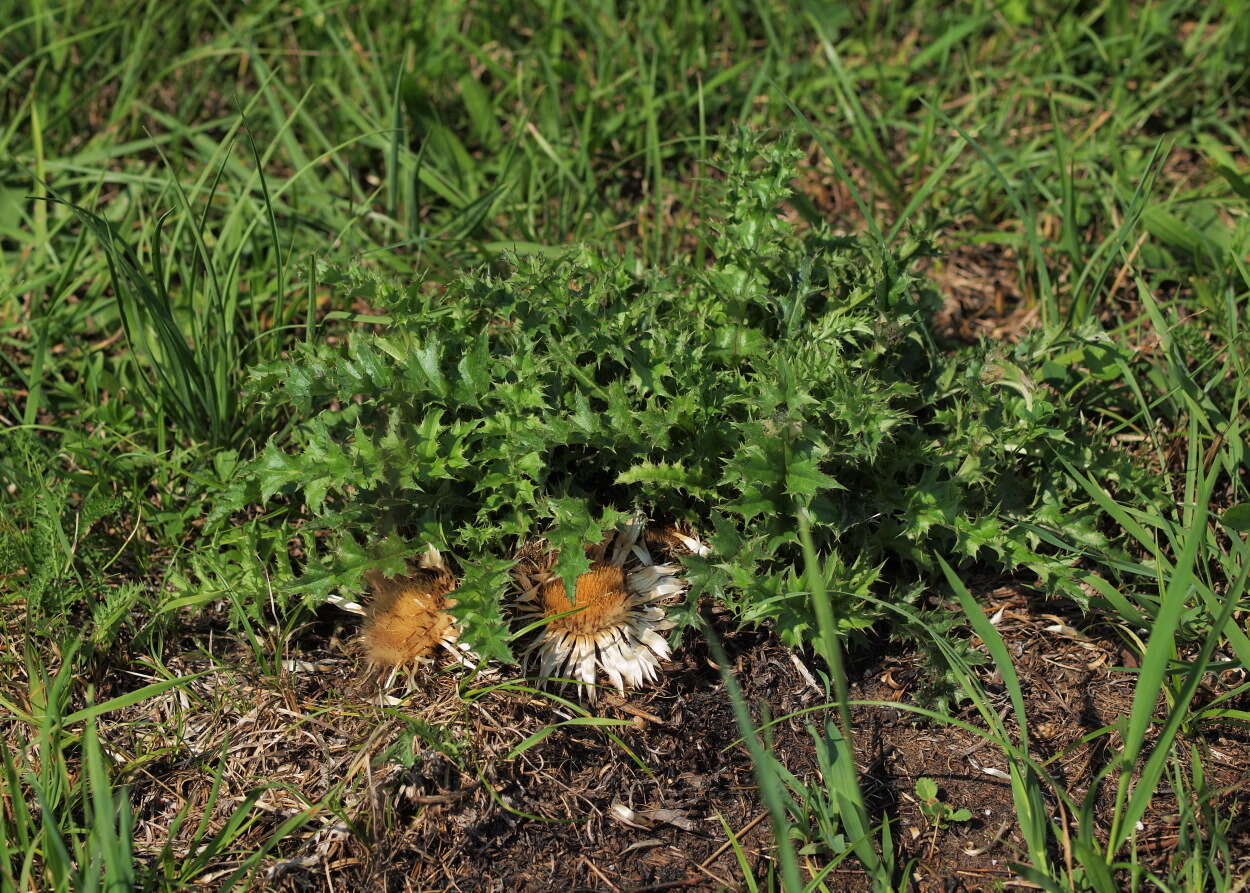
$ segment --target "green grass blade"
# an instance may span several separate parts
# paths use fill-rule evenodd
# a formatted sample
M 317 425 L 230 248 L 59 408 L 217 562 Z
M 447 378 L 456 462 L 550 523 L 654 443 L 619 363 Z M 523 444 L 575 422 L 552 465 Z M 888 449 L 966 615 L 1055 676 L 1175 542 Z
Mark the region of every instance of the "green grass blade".
M 783 891 L 801 891 L 803 887 L 797 856 L 789 832 L 790 824 L 785 805 L 785 794 L 774 765 L 773 758 L 765 749 L 757 733 L 741 690 L 729 669 L 732 665 L 714 631 L 706 626 L 705 633 L 714 659 L 719 667 L 738 727 L 750 755 L 761 798 L 770 816 L 776 850 L 781 868 Z

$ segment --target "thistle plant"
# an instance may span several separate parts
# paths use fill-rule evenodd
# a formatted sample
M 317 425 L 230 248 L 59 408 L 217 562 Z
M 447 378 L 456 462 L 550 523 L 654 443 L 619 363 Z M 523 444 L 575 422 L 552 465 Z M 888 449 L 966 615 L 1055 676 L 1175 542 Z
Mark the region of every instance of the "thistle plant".
M 1061 429 L 1062 396 L 1037 383 L 1031 364 L 1045 352 L 1035 345 L 1013 354 L 987 344 L 952 354 L 939 350 L 928 325 L 937 297 L 914 267 L 930 250 L 918 235 L 897 244 L 836 236 L 817 225 L 800 231 L 782 214 L 799 156 L 790 140 L 769 143 L 743 133 L 727 144 L 701 213 L 717 230 L 712 261 L 652 269 L 592 247 L 573 248 L 558 258 L 517 255 L 506 266 L 467 272 L 440 290 L 396 283 L 358 266 L 318 268 L 322 285 L 375 307 L 388 321 L 381 331 L 355 331 L 345 340 L 314 339 L 282 360 L 252 369 L 246 399 L 290 418 L 290 430 L 235 473 L 214 514 L 217 522 L 255 503 L 304 525 L 305 555 L 280 588 L 316 603 L 335 593 L 358 593 L 365 573 L 403 574 L 406 561 L 432 544 L 464 558 L 452 613 L 467 645 L 483 656 L 510 660 L 513 620 L 543 605 L 553 631 L 579 628 L 603 603 L 587 588 L 588 546 L 603 541 L 635 516 L 690 525 L 705 535 L 709 554 L 683 556 L 686 596 L 666 606 L 667 644 L 650 643 L 651 658 L 661 659 L 692 623 L 700 597 L 717 598 L 744 623 L 771 622 L 792 645 L 819 639 L 792 518 L 807 513 L 841 634 L 875 624 L 884 616 L 865 596 L 907 600 L 938 573 L 930 556 L 938 550 L 1011 568 L 1030 566 L 1049 586 L 1081 594 L 1037 534 L 1037 525 L 1057 523 L 1097 541 L 1098 508 L 1058 470 L 1063 462 L 1114 469 L 1132 487 L 1135 471 L 1088 436 Z M 555 557 L 551 580 L 529 587 L 526 605 L 506 604 L 511 566 L 525 545 L 538 537 Z M 544 653 L 542 665 L 590 682 L 589 652 Z M 606 671 L 643 679 L 651 667 L 622 664 Z

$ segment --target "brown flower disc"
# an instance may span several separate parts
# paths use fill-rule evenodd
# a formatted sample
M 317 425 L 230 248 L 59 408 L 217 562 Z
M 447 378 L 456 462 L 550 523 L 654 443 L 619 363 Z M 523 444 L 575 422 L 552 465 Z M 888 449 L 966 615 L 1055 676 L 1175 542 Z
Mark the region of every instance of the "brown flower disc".
M 365 577 L 374 591 L 374 597 L 368 608 L 362 635 L 367 655 L 371 663 L 383 667 L 392 667 L 410 664 L 430 656 L 441 643 L 453 641 L 456 636 L 454 620 L 446 610 L 456 602 L 447 595 L 457 587 L 457 579 L 445 570 L 419 569 L 410 574 L 390 579 L 375 571 L 368 572 Z

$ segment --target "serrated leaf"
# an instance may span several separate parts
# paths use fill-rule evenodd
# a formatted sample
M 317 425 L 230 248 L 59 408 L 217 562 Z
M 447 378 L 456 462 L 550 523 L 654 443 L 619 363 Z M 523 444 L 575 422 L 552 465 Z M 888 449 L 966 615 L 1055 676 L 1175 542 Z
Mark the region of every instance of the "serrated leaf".
M 457 398 L 463 402 L 479 406 L 482 397 L 488 390 L 490 383 L 490 351 L 488 334 L 483 330 L 473 341 L 472 347 L 463 354 L 457 365 L 460 380 L 456 392 Z
M 681 489 L 694 496 L 709 497 L 713 495 L 713 491 L 705 484 L 699 476 L 691 472 L 679 463 L 662 463 L 643 462 L 619 474 L 615 483 L 624 485 L 641 483 L 663 488 Z
M 464 572 L 455 594 L 456 602 L 450 610 L 461 630 L 461 640 L 482 658 L 511 663 L 513 659 L 510 647 L 510 632 L 502 614 L 501 600 L 509 585 L 512 562 L 488 556 L 475 556 L 473 560 L 465 563 Z
M 788 493 L 795 496 L 810 497 L 823 490 L 847 489 L 835 479 L 820 471 L 816 459 L 802 458 L 787 463 L 785 474 L 785 485 Z
M 432 338 L 422 346 L 413 351 L 412 355 L 429 388 L 436 396 L 445 397 L 448 392 L 448 385 L 441 369 L 441 352 L 439 340 Z

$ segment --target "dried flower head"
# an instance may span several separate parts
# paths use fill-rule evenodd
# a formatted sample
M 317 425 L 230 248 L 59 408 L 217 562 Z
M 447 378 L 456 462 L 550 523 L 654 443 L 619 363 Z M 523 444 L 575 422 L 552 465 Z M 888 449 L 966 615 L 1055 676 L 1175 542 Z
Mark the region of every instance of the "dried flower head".
M 548 570 L 517 574 L 522 589 L 518 599 L 519 613 L 528 621 L 543 621 L 542 627 L 523 655 L 528 661 L 536 660 L 540 678 L 563 677 L 573 679 L 589 700 L 594 700 L 600 670 L 620 693 L 656 679 L 660 662 L 669 657 L 669 645 L 661 633 L 673 625 L 665 619 L 665 607 L 686 588 L 677 565 L 655 563 L 645 545 L 637 541 L 643 525 L 634 522 L 616 536 L 612 557 L 605 559 L 607 543 L 597 551 L 591 569 L 577 578 L 573 600 L 569 599 L 564 582 Z
M 456 602 L 450 595 L 459 583 L 447 567 L 440 553 L 431 546 L 419 561 L 419 566 L 408 574 L 392 578 L 375 571 L 366 572 L 366 579 L 373 592 L 373 598 L 366 607 L 338 598 L 332 598 L 331 602 L 346 610 L 365 615 L 360 640 L 369 663 L 388 674 L 384 684 L 389 685 L 400 672 L 406 672 L 410 682 L 417 668 L 431 661 L 439 648 L 443 647 L 459 658 L 457 647 L 458 631 L 453 617 L 448 611 Z
M 428 659 L 441 644 L 455 642 L 456 634 L 454 620 L 446 610 L 455 602 L 446 596 L 455 589 L 456 581 L 448 572 L 418 570 L 411 574 L 390 579 L 376 572 L 370 572 L 366 578 L 374 592 L 374 597 L 367 610 L 362 635 L 367 655 L 371 663 L 380 667 L 402 667 Z

